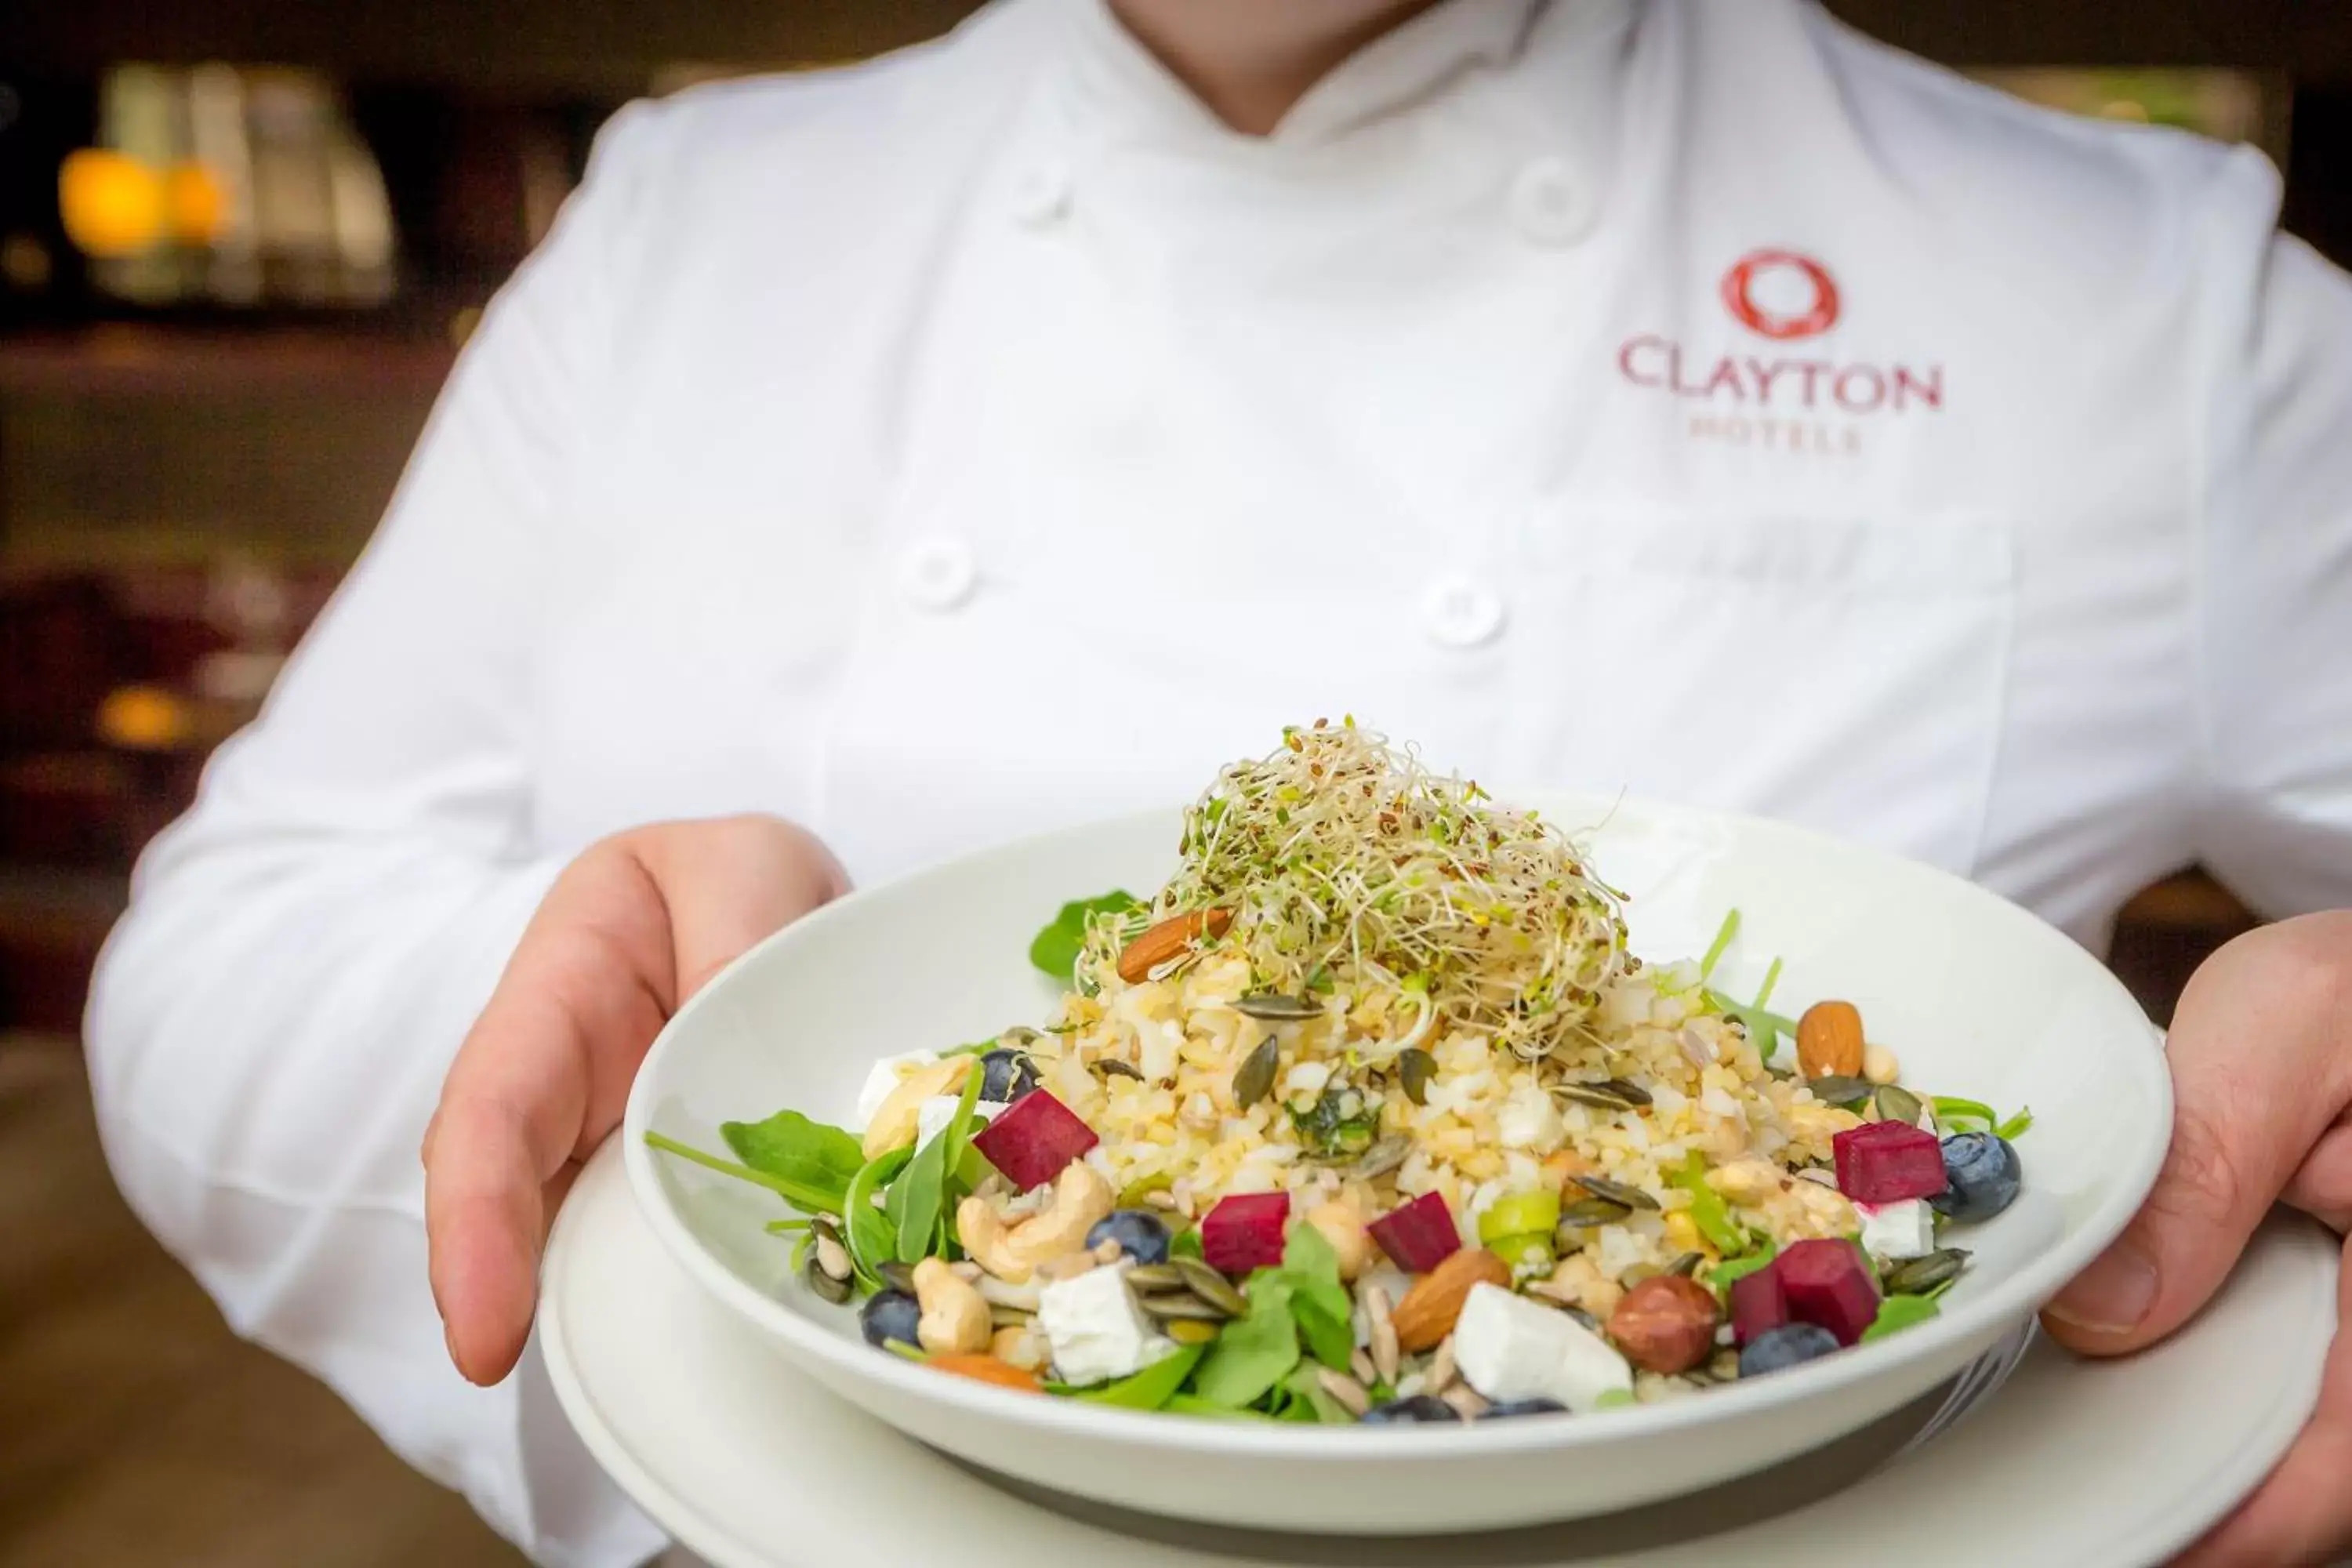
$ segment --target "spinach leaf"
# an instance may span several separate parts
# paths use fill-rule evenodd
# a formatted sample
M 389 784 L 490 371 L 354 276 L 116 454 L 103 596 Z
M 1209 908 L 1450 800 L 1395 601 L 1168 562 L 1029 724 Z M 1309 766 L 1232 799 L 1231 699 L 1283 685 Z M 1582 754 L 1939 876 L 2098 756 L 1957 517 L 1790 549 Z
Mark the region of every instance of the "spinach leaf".
M 896 1224 L 896 1253 L 899 1261 L 913 1264 L 930 1255 L 938 1239 L 949 1174 L 949 1154 L 959 1123 L 951 1121 L 915 1152 L 904 1173 L 890 1187 L 886 1210 Z
M 1336 1251 L 1315 1226 L 1301 1224 L 1288 1237 L 1282 1265 L 1267 1276 L 1287 1293 L 1290 1310 L 1302 1341 L 1318 1362 L 1338 1370 L 1347 1369 L 1354 1348 L 1350 1298 L 1340 1279 Z
M 895 1259 L 896 1227 L 886 1215 L 870 1202 L 876 1190 L 905 1168 L 912 1152 L 901 1148 L 886 1153 L 863 1166 L 852 1181 L 843 1202 L 846 1228 L 845 1239 L 857 1275 L 871 1289 L 879 1289 L 882 1283 L 877 1266 Z
M 1171 1396 L 1158 1408 L 1163 1413 L 1216 1418 L 1249 1420 L 1265 1420 L 1269 1418 L 1261 1413 L 1244 1408 L 1236 1409 L 1211 1402 L 1192 1394 L 1180 1393 Z
M 1861 1342 L 1869 1342 L 1885 1338 L 1936 1317 L 1939 1310 L 1935 1300 L 1920 1295 L 1890 1295 L 1882 1300 L 1876 1316 L 1862 1333 Z
M 1065 904 L 1053 922 L 1039 931 L 1030 948 L 1030 960 L 1037 969 L 1066 984 L 1074 980 L 1076 962 L 1083 950 L 1088 920 L 1095 913 L 1123 913 L 1140 908 L 1139 901 L 1120 889 L 1096 898 Z
M 1094 1388 L 1072 1391 L 1076 1397 L 1086 1401 L 1135 1410 L 1157 1410 L 1169 1403 L 1210 1348 L 1205 1344 L 1184 1347 L 1126 1377 Z
M 1270 1271 L 1264 1271 L 1250 1284 L 1248 1312 L 1226 1324 L 1195 1373 L 1192 1392 L 1204 1401 L 1233 1410 L 1252 1405 L 1267 1394 L 1299 1363 L 1300 1352 L 1287 1289 L 1275 1281 Z
M 865 1163 L 858 1139 L 844 1130 L 818 1122 L 788 1109 L 761 1122 L 723 1122 L 719 1131 L 742 1164 L 828 1201 L 803 1206 L 836 1214 L 848 1184 Z
M 1304 1363 L 1285 1380 L 1283 1386 L 1290 1396 L 1290 1402 L 1284 1413 L 1285 1418 L 1296 1420 L 1310 1419 L 1323 1424 L 1351 1425 L 1355 1417 L 1322 1386 L 1319 1367 L 1312 1363 Z
M 1725 1258 L 1707 1271 L 1706 1282 L 1727 1298 L 1731 1285 L 1739 1279 L 1769 1266 L 1777 1256 L 1777 1244 L 1768 1238 L 1754 1251 Z
M 939 1210 L 939 1228 L 947 1241 L 957 1242 L 953 1215 L 959 1201 L 985 1177 L 974 1177 L 968 1170 L 968 1160 L 978 1157 L 969 1143 L 977 1117 L 974 1110 L 983 1083 L 983 1074 L 976 1068 L 968 1075 L 955 1112 L 939 1137 L 946 1145 L 941 1155 L 942 1189 Z
M 838 1213 L 843 1199 L 836 1190 L 812 1186 L 719 1157 L 650 1130 L 645 1136 L 648 1146 L 740 1181 L 771 1190 L 804 1212 Z

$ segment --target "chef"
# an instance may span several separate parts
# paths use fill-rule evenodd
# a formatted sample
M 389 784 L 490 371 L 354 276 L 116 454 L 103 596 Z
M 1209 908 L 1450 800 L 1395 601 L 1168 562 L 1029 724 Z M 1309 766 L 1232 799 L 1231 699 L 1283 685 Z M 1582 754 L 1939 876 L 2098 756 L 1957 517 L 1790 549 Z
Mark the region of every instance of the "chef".
M 563 1430 L 529 1339 L 537 1246 L 572 1172 L 615 1122 L 635 1063 L 667 1011 L 742 947 L 836 892 L 1026 830 L 1187 797 L 1217 763 L 1266 749 L 1281 725 L 1349 710 L 1476 776 L 1730 805 L 1819 826 L 1971 876 L 2096 946 L 2134 889 L 2200 858 L 2281 922 L 2223 951 L 2189 986 L 2169 1046 L 2181 1109 L 2172 1163 L 2135 1229 L 2052 1310 L 2053 1331 L 2095 1354 L 2160 1339 L 2198 1310 L 2274 1200 L 2343 1225 L 2352 1204 L 2352 283 L 2274 228 L 2280 182 L 2261 157 L 2168 132 L 2060 120 L 1872 44 L 1804 0 L 1006 0 L 938 43 L 849 71 L 706 89 L 618 116 L 551 239 L 498 300 L 457 371 L 379 534 L 252 729 L 218 755 L 194 811 L 150 850 L 95 988 L 89 1040 L 108 1148 L 130 1199 L 245 1332 L 335 1386 L 395 1447 L 547 1564 L 625 1565 L 660 1544 Z M 2200 1561 L 2281 1563 L 2352 1537 L 2352 1335 L 2305 1440 Z

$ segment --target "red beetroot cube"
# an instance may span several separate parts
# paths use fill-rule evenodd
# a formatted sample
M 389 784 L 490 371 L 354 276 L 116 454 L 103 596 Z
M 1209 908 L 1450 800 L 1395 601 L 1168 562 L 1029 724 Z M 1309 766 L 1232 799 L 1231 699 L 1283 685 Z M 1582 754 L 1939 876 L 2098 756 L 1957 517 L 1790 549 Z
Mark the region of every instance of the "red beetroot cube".
M 1290 1199 L 1287 1193 L 1228 1195 L 1218 1202 L 1202 1218 L 1200 1226 L 1202 1258 L 1209 1266 L 1229 1275 L 1244 1275 L 1257 1268 L 1279 1266 L 1284 1255 Z
M 1769 1271 L 1778 1275 L 1790 1320 L 1826 1328 L 1844 1346 L 1855 1344 L 1875 1318 L 1880 1301 L 1875 1274 L 1859 1248 L 1844 1239 L 1810 1239 L 1794 1243 L 1779 1255 Z
M 1077 1115 L 1049 1093 L 1038 1089 L 1023 1096 L 971 1140 L 973 1146 L 1019 1189 L 1025 1191 L 1050 1181 L 1099 1142 L 1097 1135 Z
M 1462 1247 L 1457 1225 L 1441 1194 L 1428 1192 L 1396 1208 L 1368 1226 L 1370 1235 L 1399 1268 L 1414 1274 L 1427 1273 Z
M 1877 1121 L 1840 1132 L 1832 1140 L 1838 1187 L 1850 1200 L 1875 1205 L 1940 1194 L 1947 1187 L 1947 1175 L 1938 1138 L 1920 1128 L 1900 1121 Z
M 1777 1261 L 1734 1280 L 1728 1290 L 1728 1306 L 1736 1343 L 1742 1347 L 1767 1331 L 1785 1325 L 1791 1320 L 1785 1289 L 1778 1273 Z

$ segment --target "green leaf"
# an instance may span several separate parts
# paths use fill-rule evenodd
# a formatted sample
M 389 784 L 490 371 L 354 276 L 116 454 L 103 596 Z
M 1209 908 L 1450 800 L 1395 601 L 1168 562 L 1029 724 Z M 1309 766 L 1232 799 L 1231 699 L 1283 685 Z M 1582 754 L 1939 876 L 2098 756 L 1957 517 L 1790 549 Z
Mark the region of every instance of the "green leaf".
M 1286 1379 L 1284 1387 L 1291 1396 L 1291 1405 L 1286 1414 L 1286 1418 L 1300 1419 L 1294 1412 L 1303 1411 L 1318 1423 L 1331 1425 L 1350 1425 L 1356 1418 L 1322 1386 L 1320 1368 L 1312 1363 L 1303 1363 Z
M 1088 920 L 1095 913 L 1123 913 L 1141 907 L 1134 898 L 1120 889 L 1094 899 L 1066 903 L 1054 921 L 1038 932 L 1030 948 L 1030 960 L 1036 968 L 1066 984 L 1074 981 L 1076 961 L 1083 951 Z
M 1247 1313 L 1226 1323 L 1195 1373 L 1192 1391 L 1202 1400 L 1232 1409 L 1253 1405 L 1290 1373 L 1301 1359 L 1297 1328 L 1290 1308 L 1287 1290 L 1272 1280 L 1269 1270 L 1251 1284 Z
M 976 1068 L 968 1074 L 954 1113 L 940 1136 L 948 1143 L 941 1159 L 942 1183 L 939 1224 L 940 1233 L 948 1242 L 961 1245 L 954 1229 L 954 1212 L 961 1198 L 984 1179 L 985 1159 L 980 1175 L 971 1174 L 971 1161 L 981 1158 L 969 1142 L 975 1127 L 980 1124 L 974 1110 L 983 1083 L 983 1074 Z
M 814 1204 L 798 1201 L 803 1206 L 837 1214 L 847 1184 L 865 1163 L 858 1138 L 842 1129 L 817 1122 L 796 1111 L 785 1110 L 760 1122 L 723 1122 L 719 1131 L 742 1164 L 821 1200 Z
M 1721 1294 L 1727 1295 L 1732 1284 L 1741 1278 L 1767 1268 L 1777 1256 L 1777 1244 L 1767 1238 L 1757 1250 L 1733 1257 L 1727 1257 L 1707 1271 L 1706 1282 Z
M 772 1191 L 806 1212 L 840 1213 L 840 1194 L 773 1175 L 707 1152 L 650 1130 L 645 1136 L 648 1146 L 743 1182 Z
M 1354 1352 L 1351 1298 L 1340 1279 L 1337 1253 L 1317 1226 L 1302 1224 L 1296 1226 L 1286 1240 L 1283 1263 L 1269 1275 L 1288 1294 L 1290 1309 L 1301 1338 L 1317 1361 L 1336 1369 L 1345 1370 Z
M 1097 1387 L 1073 1391 L 1074 1396 L 1085 1401 L 1134 1410 L 1157 1410 L 1169 1403 L 1210 1348 L 1206 1345 L 1186 1346 L 1130 1375 Z
M 1928 1100 L 1938 1127 L 1949 1131 L 1992 1131 L 2000 1119 L 1990 1105 L 1981 1101 L 1958 1097 L 1934 1096 Z
M 1203 1258 L 1202 1244 L 1199 1228 L 1193 1227 L 1180 1232 L 1171 1239 L 1171 1257 L 1183 1257 L 1200 1260 Z
M 1247 1420 L 1264 1420 L 1268 1418 L 1259 1413 L 1246 1409 L 1235 1409 L 1214 1404 L 1192 1394 L 1180 1393 L 1171 1396 L 1159 1407 L 1161 1413 L 1203 1417 Z
M 2019 1113 L 2004 1121 L 1995 1130 L 1996 1135 L 2005 1141 L 2013 1140 L 2021 1136 L 2032 1127 L 2033 1120 L 2030 1108 L 2021 1108 Z
M 939 1237 L 947 1185 L 950 1154 L 962 1120 L 960 1116 L 940 1130 L 916 1152 L 903 1173 L 890 1187 L 889 1205 L 896 1210 L 896 1253 L 899 1261 L 913 1264 L 932 1254 Z
M 896 1227 L 890 1219 L 869 1201 L 876 1190 L 903 1169 L 913 1155 L 907 1149 L 890 1151 L 864 1165 L 852 1181 L 845 1197 L 845 1243 L 859 1278 L 871 1289 L 880 1289 L 882 1282 L 877 1267 L 883 1262 L 895 1261 Z
M 1739 910 L 1735 907 L 1727 911 L 1700 964 L 1700 978 L 1703 983 L 1709 978 L 1725 952 L 1738 934 L 1741 919 Z
M 1936 1300 L 1925 1295 L 1892 1295 L 1883 1299 L 1874 1321 L 1861 1334 L 1861 1342 L 1869 1342 L 1882 1339 L 1934 1318 L 1939 1313 Z

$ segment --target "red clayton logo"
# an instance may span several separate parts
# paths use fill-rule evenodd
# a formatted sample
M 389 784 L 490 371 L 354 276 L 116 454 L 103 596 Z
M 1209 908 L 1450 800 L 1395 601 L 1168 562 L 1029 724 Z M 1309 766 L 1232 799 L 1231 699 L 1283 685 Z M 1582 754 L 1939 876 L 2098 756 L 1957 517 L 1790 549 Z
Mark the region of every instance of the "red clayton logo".
M 1942 410 L 1945 388 L 1943 365 L 1785 353 L 1732 352 L 1730 346 L 1694 347 L 1663 332 L 1643 332 L 1625 338 L 1615 355 L 1619 376 L 1630 386 L 1686 401 L 1692 406 L 1685 432 L 1689 438 L 1828 455 L 1854 455 L 1862 449 L 1861 426 L 1847 421 Z M 1719 300 L 1731 319 L 1748 332 L 1775 343 L 1791 343 L 1826 334 L 1841 321 L 1844 302 L 1838 281 L 1821 260 L 1791 250 L 1765 247 L 1741 256 L 1721 278 Z
M 1769 339 L 1784 341 L 1817 335 L 1836 324 L 1841 301 L 1834 279 L 1823 266 L 1811 258 L 1781 249 L 1759 249 L 1744 257 L 1725 275 L 1721 286 L 1721 298 L 1732 316 L 1751 331 Z

